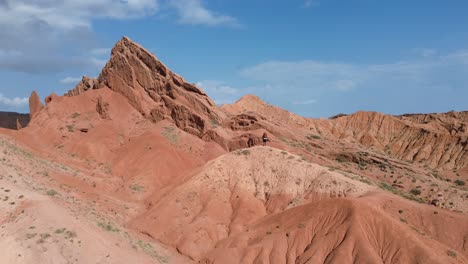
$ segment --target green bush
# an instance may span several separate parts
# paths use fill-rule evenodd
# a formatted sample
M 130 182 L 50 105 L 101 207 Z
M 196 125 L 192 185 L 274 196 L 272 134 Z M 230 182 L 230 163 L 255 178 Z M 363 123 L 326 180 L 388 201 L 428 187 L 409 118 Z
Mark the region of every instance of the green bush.
M 307 137 L 306 138 L 310 140 L 310 139 L 314 139 L 319 140 L 322 138 L 320 136 L 311 134 L 312 135 L 307 135 Z
M 57 191 L 56 191 L 52 189 L 47 191 L 47 195 L 52 196 L 54 196 L 58 194 Z
M 421 193 L 422 192 L 418 189 L 412 189 L 410 192 L 411 194 L 416 195 L 420 195 Z
M 457 179 L 457 180 L 454 181 L 455 184 L 459 186 L 464 186 L 465 184 L 466 183 L 462 180 Z

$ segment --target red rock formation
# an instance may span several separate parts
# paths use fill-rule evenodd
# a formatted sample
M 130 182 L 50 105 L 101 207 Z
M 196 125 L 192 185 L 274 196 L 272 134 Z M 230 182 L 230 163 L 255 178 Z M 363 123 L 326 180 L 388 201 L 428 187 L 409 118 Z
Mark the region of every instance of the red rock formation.
M 51 102 L 55 100 L 57 97 L 58 99 L 58 95 L 56 93 L 52 93 L 52 94 L 46 97 L 45 100 L 46 106 Z
M 23 129 L 22 128 L 22 126 L 18 118 L 16 120 L 16 126 L 17 130 Z
M 446 118 L 444 123 L 438 116 L 430 115 L 407 116 L 397 117 L 371 112 L 359 112 L 352 115 L 333 120 L 333 125 L 331 133 L 338 138 L 345 138 L 350 137 L 355 139 L 365 146 L 373 146 L 382 150 L 400 159 L 417 162 L 422 162 L 432 167 L 443 167 L 451 169 L 459 169 L 468 165 L 467 144 L 468 146 L 468 134 L 465 129 L 467 124 L 463 119 L 467 117 L 465 113 L 458 113 L 459 119 L 453 118 L 450 120 Z
M 81 81 L 76 85 L 74 89 L 71 90 L 64 95 L 69 96 L 76 96 L 81 94 L 91 89 L 98 89 L 98 83 L 97 79 L 95 79 L 85 76 L 83 76 Z
M 44 107 L 36 91 L 33 91 L 29 99 L 30 117 L 32 119 L 33 119 L 35 115 L 41 111 Z
M 105 102 L 104 101 L 101 95 L 100 97 L 99 95 L 96 106 L 96 110 L 99 114 L 102 119 L 111 119 L 109 113 L 109 103 Z
M 155 122 L 165 119 L 173 120 L 178 127 L 201 138 L 208 130 L 207 121 L 212 120 L 220 121 L 224 115 L 217 108 L 214 102 L 200 89 L 194 85 L 187 82 L 180 76 L 172 72 L 152 54 L 139 45 L 125 37 L 116 44 L 111 53 L 111 57 L 98 78 L 100 86 L 105 86 L 125 96 L 133 107 L 144 115 Z
M 194 85 L 187 82 L 180 76 L 172 72 L 152 54 L 125 36 L 112 50 L 110 60 L 103 69 L 97 80 L 86 77 L 72 90 L 67 93 L 68 96 L 76 96 L 91 89 L 108 88 L 123 95 L 136 110 L 154 122 L 158 122 L 164 119 L 171 120 L 180 128 L 201 138 L 210 130 L 208 122 L 221 122 L 225 115 L 207 95 L 204 91 Z

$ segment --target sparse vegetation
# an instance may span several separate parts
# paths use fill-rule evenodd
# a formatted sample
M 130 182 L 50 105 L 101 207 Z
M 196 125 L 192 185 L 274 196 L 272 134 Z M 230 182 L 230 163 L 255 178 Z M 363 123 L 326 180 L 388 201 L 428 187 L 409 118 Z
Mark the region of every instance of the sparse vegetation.
M 241 154 L 246 156 L 250 155 L 250 150 L 245 150 L 241 151 Z
M 66 125 L 67 128 L 69 132 L 74 132 L 75 128 L 74 129 L 74 125 Z
M 418 197 L 414 196 L 416 195 L 406 193 L 398 190 L 392 186 L 387 184 L 388 183 L 381 183 L 379 186 L 381 189 L 389 191 L 404 198 L 415 201 L 421 203 L 425 203 L 425 202 L 422 198 Z
M 66 228 L 62 228 L 60 229 L 56 229 L 55 232 L 57 234 L 61 234 L 65 232 Z
M 406 219 L 402 218 L 400 218 L 400 221 L 407 224 L 408 222 Z
M 391 192 L 396 194 L 397 192 L 397 191 L 393 186 L 389 185 L 386 183 L 381 183 L 380 186 L 380 188 Z
M 365 183 L 369 185 L 372 185 L 372 182 L 368 179 L 364 178 L 360 178 L 359 181 Z
M 167 139 L 171 144 L 176 145 L 178 142 L 178 135 L 175 128 L 173 127 L 165 127 L 161 133 L 161 135 Z
M 364 161 L 360 161 L 358 165 L 358 167 L 360 170 L 364 170 L 366 169 L 368 164 L 366 164 L 368 163 Z
M 457 257 L 457 253 L 456 252 L 452 250 L 448 250 L 447 253 L 447 255 L 454 258 Z
M 214 119 L 210 119 L 210 124 L 212 128 L 217 128 L 219 125 L 218 121 Z
M 145 187 L 138 184 L 132 184 L 131 186 L 130 184 L 130 189 L 136 192 L 139 192 L 143 190 L 144 188 Z
M 466 183 L 462 180 L 458 179 L 453 182 L 458 186 L 464 186 L 465 184 Z
M 37 234 L 38 233 L 27 233 L 26 235 L 26 239 L 30 239 L 35 237 Z
M 46 242 L 47 238 L 49 238 L 51 235 L 47 233 L 42 234 L 40 235 L 40 239 L 36 241 L 38 244 L 42 244 L 42 243 Z
M 76 118 L 80 116 L 80 113 L 76 112 L 72 114 L 71 117 L 72 118 Z
M 386 171 L 387 168 L 385 164 L 381 163 L 378 165 L 378 166 L 381 171 Z
M 114 227 L 112 223 L 110 222 L 104 223 L 106 222 L 98 222 L 98 226 L 102 228 L 107 231 L 112 232 L 120 232 L 120 230 L 118 228 Z
M 246 149 L 242 150 L 238 150 L 233 153 L 237 155 L 242 155 L 246 156 L 250 155 L 250 150 Z
M 308 134 L 306 138 L 310 140 L 312 139 L 319 140 L 322 138 L 318 135 L 312 134 L 309 135 Z
M 340 162 L 338 163 L 343 163 L 347 162 L 347 159 L 343 156 L 337 156 L 336 159 L 336 161 Z
M 400 209 L 398 212 L 400 213 L 398 214 L 403 214 L 404 211 Z
M 416 195 L 420 195 L 421 194 L 421 190 L 417 189 L 412 189 L 410 192 L 411 194 Z
M 150 243 L 147 243 L 141 240 L 138 240 L 137 244 L 142 251 L 146 254 L 156 259 L 161 263 L 167 263 L 168 261 L 167 257 L 166 257 L 159 255 Z
M 48 190 L 46 193 L 48 194 L 46 195 L 53 196 L 54 196 L 58 194 L 57 191 L 56 191 L 52 189 Z
M 100 165 L 100 167 L 101 171 L 105 173 L 106 174 L 112 174 L 113 168 L 112 170 L 112 165 L 109 163 L 105 164 L 103 163 L 98 164 Z
M 71 239 L 77 237 L 77 236 L 76 232 L 68 230 L 66 230 L 64 234 L 65 239 Z

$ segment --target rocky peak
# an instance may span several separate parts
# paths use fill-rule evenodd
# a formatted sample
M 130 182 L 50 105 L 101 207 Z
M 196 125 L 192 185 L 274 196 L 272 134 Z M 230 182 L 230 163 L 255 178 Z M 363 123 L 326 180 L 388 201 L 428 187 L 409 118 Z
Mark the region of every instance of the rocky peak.
M 30 117 L 32 120 L 44 107 L 36 91 L 33 91 L 29 99 Z
M 132 106 L 145 116 L 155 122 L 165 119 L 172 120 L 181 129 L 201 137 L 208 130 L 207 121 L 212 120 L 219 122 L 223 119 L 223 113 L 219 111 L 214 102 L 207 96 L 205 92 L 193 84 L 187 82 L 181 77 L 171 71 L 151 53 L 125 36 L 112 49 L 111 56 L 98 78 L 98 87 L 106 87 L 125 96 Z

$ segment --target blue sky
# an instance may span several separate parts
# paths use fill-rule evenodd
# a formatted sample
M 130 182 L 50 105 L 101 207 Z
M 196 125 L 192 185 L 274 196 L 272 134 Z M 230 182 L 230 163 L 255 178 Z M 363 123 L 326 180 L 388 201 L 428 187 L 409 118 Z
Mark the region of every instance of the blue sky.
M 82 75 L 97 76 L 108 58 L 112 45 L 124 35 L 145 46 L 174 71 L 202 87 L 218 103 L 231 103 L 248 93 L 256 94 L 266 101 L 307 117 L 327 117 L 339 113 L 350 113 L 360 110 L 378 111 L 393 114 L 468 110 L 468 2 L 464 0 L 441 1 L 437 0 L 390 1 L 366 0 L 249 0 L 91 0 L 0 0 L 0 100 L 0 110 L 28 112 L 27 98 L 33 89 L 43 98 L 53 92 L 61 94 L 74 87 Z

